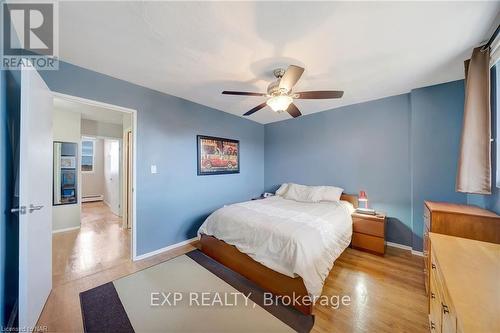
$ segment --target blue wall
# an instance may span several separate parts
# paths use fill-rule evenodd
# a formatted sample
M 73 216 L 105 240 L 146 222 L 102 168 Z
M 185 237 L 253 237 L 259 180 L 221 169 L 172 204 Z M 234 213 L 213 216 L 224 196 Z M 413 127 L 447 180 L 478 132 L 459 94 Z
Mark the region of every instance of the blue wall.
M 265 188 L 272 191 L 282 182 L 294 182 L 312 185 L 336 185 L 344 188 L 347 193 L 358 193 L 361 189 L 366 190 L 372 207 L 388 212 L 390 216 L 387 238 L 391 241 L 411 245 L 410 184 L 410 157 L 408 136 L 410 131 L 410 114 L 409 95 L 405 94 L 360 104 L 353 105 L 311 115 L 265 125 Z
M 411 246 L 416 250 L 422 250 L 422 231 L 423 200 L 449 201 L 466 203 L 466 195 L 455 192 L 456 167 L 462 119 L 464 93 L 463 80 L 414 90 L 411 93 L 339 108 L 294 119 L 265 125 L 265 189 L 271 191 L 284 182 L 294 182 L 306 184 L 327 184 L 341 186 L 349 193 L 358 193 L 360 189 L 366 190 L 372 207 L 389 213 L 386 240 Z
M 137 251 L 139 255 L 194 237 L 198 228 L 209 213 L 225 204 L 248 200 L 262 193 L 264 181 L 264 126 L 248 120 L 176 97 L 149 89 L 66 63 L 61 62 L 59 71 L 43 71 L 41 74 L 51 90 L 71 95 L 131 108 L 138 110 L 137 150 Z M 196 134 L 220 136 L 240 140 L 241 160 L 240 173 L 228 175 L 197 176 L 196 141 Z M 150 174 L 150 164 L 157 164 L 158 174 Z
M 461 80 L 448 83 L 413 90 L 410 94 L 412 121 L 411 141 L 412 147 L 412 190 L 413 246 L 416 250 L 422 250 L 423 218 L 423 200 L 466 203 L 467 195 L 455 191 L 455 187 L 464 104 L 464 84 Z

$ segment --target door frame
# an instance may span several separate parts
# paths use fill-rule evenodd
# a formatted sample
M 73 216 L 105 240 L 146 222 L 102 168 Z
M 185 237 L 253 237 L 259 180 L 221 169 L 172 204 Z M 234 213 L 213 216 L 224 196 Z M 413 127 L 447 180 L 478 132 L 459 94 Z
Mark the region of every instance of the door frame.
M 132 163 L 131 156 L 133 156 L 133 134 L 131 128 L 124 133 L 122 145 L 123 149 L 123 157 L 126 165 L 124 165 L 123 180 L 122 180 L 125 185 L 125 189 L 124 191 L 126 204 L 122 213 L 124 220 L 124 226 L 129 229 L 133 228 L 131 218 L 129 218 L 130 212 L 133 211 L 132 206 L 132 196 L 133 198 L 132 183 L 133 177 L 130 173 L 133 171 L 133 167 Z
M 52 92 L 54 97 L 55 97 L 69 101 L 110 109 L 128 114 L 132 116 L 133 155 L 132 186 L 132 211 L 133 209 L 131 220 L 132 220 L 131 255 L 131 259 L 136 262 L 137 258 L 137 248 L 136 244 L 137 234 L 137 213 L 136 202 L 137 174 L 137 133 L 137 110 L 129 108 L 88 99 L 80 97 L 57 92 Z

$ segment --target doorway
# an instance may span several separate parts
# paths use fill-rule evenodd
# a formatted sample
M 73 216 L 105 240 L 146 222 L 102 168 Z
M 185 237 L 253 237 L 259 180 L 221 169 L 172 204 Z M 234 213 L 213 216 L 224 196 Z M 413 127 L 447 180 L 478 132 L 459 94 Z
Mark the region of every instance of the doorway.
M 137 118 L 135 110 L 125 108 L 52 92 L 33 66 L 22 66 L 21 70 L 13 74 L 14 80 L 10 81 L 12 113 L 7 120 L 13 124 L 13 147 L 15 151 L 12 164 L 13 186 L 11 193 L 10 217 L 17 222 L 18 230 L 18 269 L 12 269 L 13 276 L 17 277 L 17 284 L 11 288 L 17 290 L 17 300 L 13 300 L 12 312 L 9 321 L 9 326 L 34 327 L 53 286 L 53 258 L 58 256 L 52 251 L 54 235 L 69 232 L 78 232 L 81 214 L 82 195 L 81 190 L 81 122 L 73 123 L 70 119 L 76 117 L 74 112 L 63 112 L 61 120 L 62 125 L 54 129 L 53 123 L 54 101 L 57 99 L 89 108 L 105 108 L 111 111 L 120 112 L 121 117 L 127 120 L 129 130 L 132 134 L 132 141 L 136 140 L 136 128 Z M 132 196 L 131 231 L 125 230 L 131 235 L 128 242 L 127 259 L 135 258 L 136 251 L 135 194 L 134 188 L 136 179 L 135 168 L 136 162 L 133 149 L 131 155 L 133 167 L 131 185 Z M 76 216 L 77 225 L 64 226 L 67 221 L 74 221 Z M 115 223 L 117 229 L 124 230 L 123 222 Z M 74 247 L 76 237 L 67 239 Z M 56 140 L 55 135 L 61 135 L 61 140 Z M 53 234 L 53 228 L 61 233 Z M 120 133 L 118 140 L 122 138 L 124 133 Z M 108 111 L 101 115 L 110 115 Z M 82 262 L 87 259 L 80 256 Z M 71 137 L 75 132 L 79 135 Z
M 70 197 L 68 204 L 63 204 L 54 198 L 53 215 L 52 259 L 53 263 L 53 287 L 99 272 L 132 260 L 134 244 L 133 229 L 133 192 L 134 176 L 131 168 L 134 160 L 133 145 L 128 143 L 134 139 L 135 113 L 113 106 L 55 93 L 53 115 L 53 140 L 59 144 L 76 146 L 73 155 L 54 156 L 54 186 L 66 201 Z M 55 163 L 64 160 L 65 167 L 58 171 L 63 162 Z M 65 176 L 72 172 L 72 177 Z M 59 151 L 54 147 L 54 153 Z

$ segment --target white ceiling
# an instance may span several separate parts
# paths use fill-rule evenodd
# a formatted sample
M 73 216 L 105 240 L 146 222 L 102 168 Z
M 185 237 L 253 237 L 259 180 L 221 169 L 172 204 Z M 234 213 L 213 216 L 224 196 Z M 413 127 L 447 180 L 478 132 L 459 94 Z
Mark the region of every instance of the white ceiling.
M 54 108 L 59 110 L 72 112 L 76 112 L 81 114 L 81 118 L 95 121 L 103 123 L 108 123 L 122 125 L 123 123 L 123 117 L 124 113 L 114 110 L 102 107 L 99 107 L 87 104 L 74 102 L 59 98 L 55 97 L 53 100 Z
M 65 61 L 141 85 L 231 113 L 240 115 L 263 101 L 263 97 L 221 96 L 221 90 L 238 90 L 264 92 L 272 78 L 272 69 L 293 64 L 302 65 L 306 69 L 295 90 L 344 90 L 346 95 L 341 100 L 313 101 L 296 101 L 304 115 L 346 105 L 407 92 L 415 88 L 463 78 L 463 60 L 469 56 L 472 48 L 488 37 L 500 8 L 500 2 L 214 2 L 60 2 L 60 57 Z M 276 114 L 266 107 L 249 118 L 263 124 L 289 118 L 288 114 Z

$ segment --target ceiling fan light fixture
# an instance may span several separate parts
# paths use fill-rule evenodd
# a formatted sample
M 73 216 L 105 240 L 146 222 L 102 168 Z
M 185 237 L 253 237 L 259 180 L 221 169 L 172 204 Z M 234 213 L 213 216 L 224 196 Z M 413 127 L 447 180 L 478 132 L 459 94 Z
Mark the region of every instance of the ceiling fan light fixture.
M 293 101 L 293 98 L 287 95 L 278 95 L 272 97 L 266 101 L 266 103 L 273 111 L 277 112 L 281 111 L 285 111 Z

